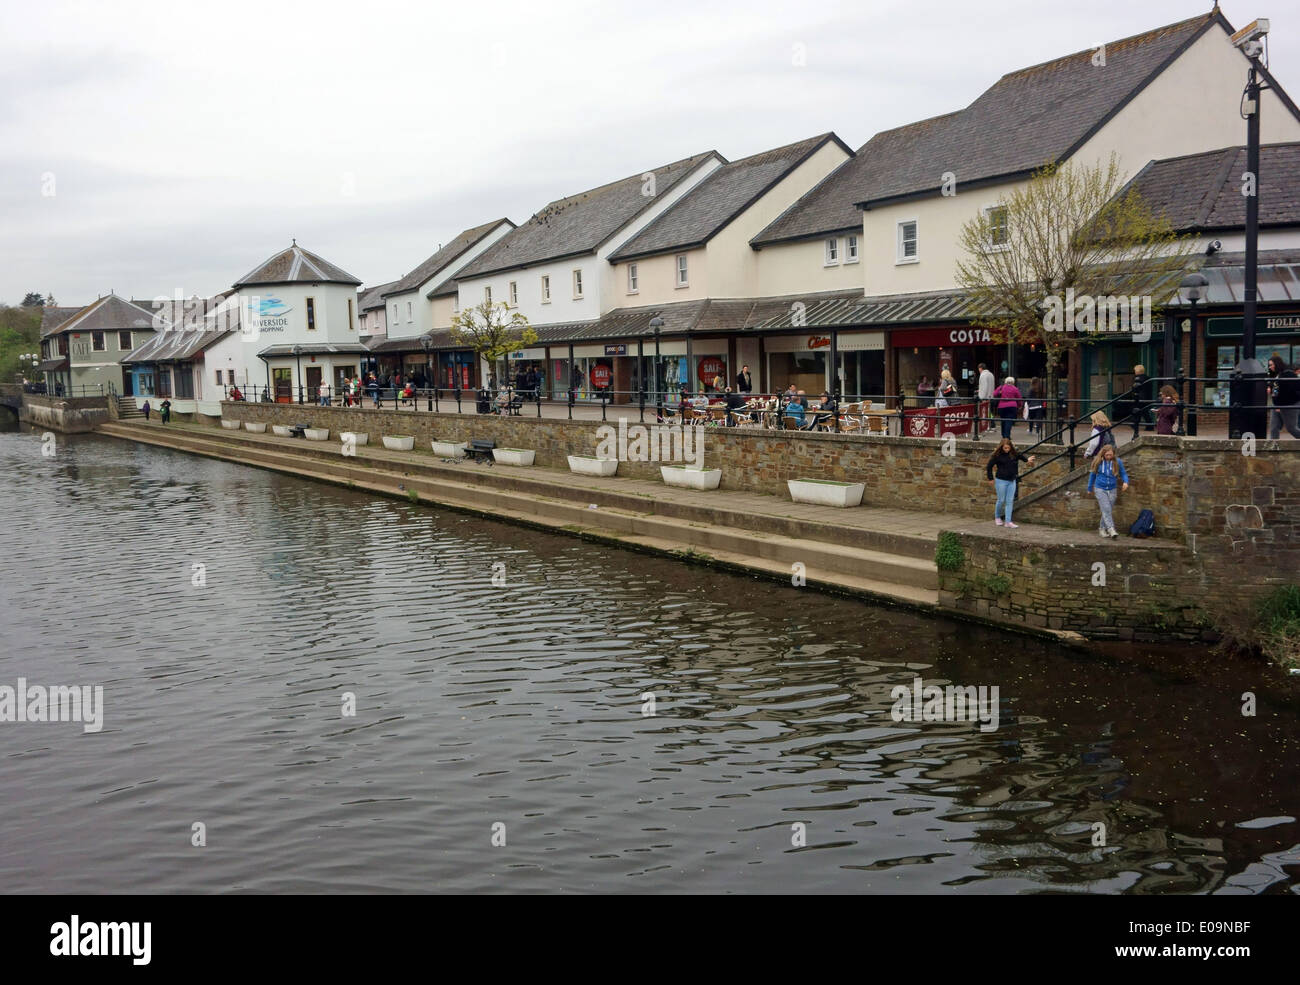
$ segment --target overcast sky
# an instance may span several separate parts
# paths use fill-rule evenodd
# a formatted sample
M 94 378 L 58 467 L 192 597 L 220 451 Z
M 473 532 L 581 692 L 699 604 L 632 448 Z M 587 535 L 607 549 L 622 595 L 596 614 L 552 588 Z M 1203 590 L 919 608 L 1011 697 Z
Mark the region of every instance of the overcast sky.
M 1068 4 L 1005 0 L 857 0 L 853 2 L 579 2 L 575 0 L 439 3 L 104 3 L 47 1 L 0 6 L 0 302 L 17 303 L 27 291 L 53 292 L 60 304 L 83 304 L 110 290 L 126 296 L 213 294 L 291 242 L 291 237 L 371 285 L 400 277 L 465 227 L 503 216 L 521 223 L 549 201 L 710 148 L 734 159 L 832 129 L 855 150 L 877 131 L 963 107 L 1003 73 L 1209 11 L 1210 3 L 1181 0 L 1091 0 Z M 1223 9 L 1235 27 L 1272 14 L 1271 65 L 1283 83 L 1300 98 L 1300 14 L 1273 0 L 1272 9 L 1232 2 Z

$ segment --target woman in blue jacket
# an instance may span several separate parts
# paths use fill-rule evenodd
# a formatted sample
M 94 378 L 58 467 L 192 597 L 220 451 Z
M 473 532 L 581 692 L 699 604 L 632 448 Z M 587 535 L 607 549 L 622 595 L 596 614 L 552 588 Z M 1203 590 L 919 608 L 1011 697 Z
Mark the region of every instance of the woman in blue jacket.
M 1129 478 L 1122 462 L 1117 456 L 1113 445 L 1103 445 L 1100 453 L 1093 460 L 1089 471 L 1088 492 L 1094 492 L 1099 503 L 1101 518 L 1099 532 L 1102 537 L 1118 537 L 1113 518 L 1113 510 L 1120 490 L 1127 491 L 1129 487 Z

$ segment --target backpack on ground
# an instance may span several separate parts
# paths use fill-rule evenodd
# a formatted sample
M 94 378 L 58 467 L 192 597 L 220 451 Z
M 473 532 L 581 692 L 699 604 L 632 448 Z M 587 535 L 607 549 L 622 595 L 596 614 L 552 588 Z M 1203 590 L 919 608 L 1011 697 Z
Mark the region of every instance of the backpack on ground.
M 1155 525 L 1153 512 L 1149 509 L 1141 510 L 1137 519 L 1131 526 L 1130 533 L 1134 538 L 1149 538 L 1155 536 Z

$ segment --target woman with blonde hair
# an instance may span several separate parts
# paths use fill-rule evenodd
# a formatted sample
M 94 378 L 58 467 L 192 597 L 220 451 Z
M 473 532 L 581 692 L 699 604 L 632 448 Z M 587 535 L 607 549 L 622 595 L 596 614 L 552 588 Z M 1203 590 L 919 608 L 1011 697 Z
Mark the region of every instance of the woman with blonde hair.
M 950 371 L 946 368 L 941 371 L 939 380 L 935 390 L 935 407 L 946 407 L 957 394 L 957 390 L 955 382 Z
M 1119 536 L 1114 526 L 1113 511 L 1120 489 L 1126 492 L 1129 488 L 1129 477 L 1121 460 L 1117 457 L 1114 444 L 1102 446 L 1099 454 L 1094 458 L 1090 467 L 1088 486 L 1088 492 L 1094 492 L 1098 501 L 1101 514 L 1099 532 L 1101 536 L 1113 538 Z
M 1093 426 L 1088 444 L 1085 450 L 1085 457 L 1090 459 L 1099 454 L 1101 449 L 1107 445 L 1114 447 L 1115 443 L 1112 432 L 1112 424 L 1106 415 L 1100 411 L 1092 413 L 1090 420 Z

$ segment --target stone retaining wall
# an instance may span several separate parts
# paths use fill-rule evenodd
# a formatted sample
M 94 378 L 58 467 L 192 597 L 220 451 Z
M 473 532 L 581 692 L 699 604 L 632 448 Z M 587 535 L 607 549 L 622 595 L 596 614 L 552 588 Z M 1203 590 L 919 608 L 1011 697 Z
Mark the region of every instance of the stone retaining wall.
M 983 470 L 993 447 L 992 441 L 926 439 L 709 427 L 694 429 L 704 435 L 703 465 L 722 469 L 722 488 L 765 493 L 788 499 L 787 479 L 804 478 L 862 481 L 867 485 L 863 503 L 869 505 L 979 516 L 991 514 L 993 498 Z M 433 438 L 462 443 L 474 438 L 494 440 L 498 446 L 534 449 L 539 467 L 568 470 L 567 455 L 595 455 L 604 435 L 601 422 L 435 413 L 244 402 L 224 402 L 224 418 L 281 424 L 306 423 L 332 431 L 366 431 L 376 443 L 381 435 L 413 435 L 425 449 Z M 619 462 L 619 476 L 659 479 L 659 462 Z M 1039 485 L 1066 475 L 1064 460 L 1035 477 Z M 627 419 L 629 437 L 635 439 L 636 415 Z M 617 433 L 618 421 L 611 409 L 609 425 Z
M 22 407 L 19 414 L 19 421 L 65 433 L 89 432 L 109 420 L 108 397 L 63 398 L 34 394 L 24 394 Z

